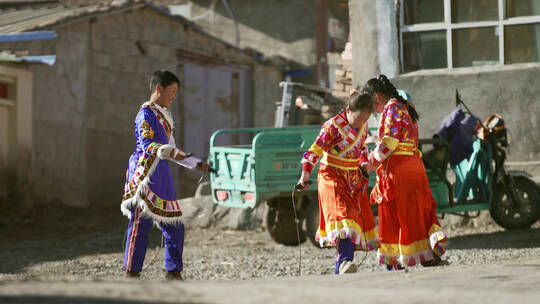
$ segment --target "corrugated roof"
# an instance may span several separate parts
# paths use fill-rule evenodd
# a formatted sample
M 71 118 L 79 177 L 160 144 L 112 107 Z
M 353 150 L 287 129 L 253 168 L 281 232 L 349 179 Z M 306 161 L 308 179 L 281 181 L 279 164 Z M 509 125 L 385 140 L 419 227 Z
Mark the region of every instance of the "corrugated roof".
M 0 34 L 0 42 L 5 42 L 24 41 L 47 40 L 53 39 L 56 37 L 56 33 L 53 31 L 31 31 L 27 32 L 22 32 L 14 33 Z
M 147 7 L 152 9 L 170 18 L 180 22 L 198 32 L 212 39 L 217 40 L 226 45 L 260 61 L 265 61 L 264 59 L 254 55 L 253 53 L 240 48 L 206 32 L 194 23 L 181 16 L 171 15 L 168 10 L 153 4 L 150 2 L 169 3 L 183 3 L 183 0 L 156 0 L 147 2 L 143 0 L 136 0 L 118 1 L 116 5 L 114 1 L 105 5 L 105 1 L 95 0 L 94 5 L 76 6 L 63 6 L 55 5 L 48 7 L 28 7 L 16 9 L 0 10 L 0 34 L 38 30 L 50 29 L 55 26 L 68 23 L 73 21 L 76 22 L 82 19 L 109 13 L 113 13 Z M 78 0 L 84 2 L 93 2 L 88 0 Z M 72 1 L 77 2 L 77 0 Z
M 16 10 L 8 10 L 0 13 L 0 33 L 23 32 L 58 22 L 58 21 L 63 19 L 87 14 L 95 11 L 99 8 L 95 5 L 90 6 L 80 7 L 63 7 L 43 8 L 35 9 L 31 8 Z
M 58 6 L 67 7 L 79 7 L 93 5 L 108 6 L 112 4 L 115 0 L 4 0 L 0 0 L 0 9 L 5 8 L 41 8 L 60 7 Z M 190 0 L 124 0 L 127 3 L 136 3 L 145 2 L 150 3 L 157 6 L 163 7 L 171 5 L 182 5 L 190 3 Z M 121 2 L 123 0 L 117 0 Z
M 49 65 L 54 65 L 54 64 L 56 60 L 56 56 L 54 55 L 32 56 L 23 56 L 21 57 L 11 54 L 0 52 L 0 62 L 24 62 L 41 63 Z

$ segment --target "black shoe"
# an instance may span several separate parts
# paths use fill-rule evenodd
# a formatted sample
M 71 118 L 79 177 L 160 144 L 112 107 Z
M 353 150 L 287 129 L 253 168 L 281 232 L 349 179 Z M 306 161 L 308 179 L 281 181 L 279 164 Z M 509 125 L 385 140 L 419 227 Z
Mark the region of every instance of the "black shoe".
M 421 265 L 424 267 L 429 267 L 440 266 L 442 262 L 442 258 L 441 260 L 440 256 L 434 255 L 434 259 L 429 261 L 423 262 L 421 262 Z
M 399 264 L 395 265 L 386 265 L 387 270 L 389 271 L 398 270 L 403 270 L 407 268 L 405 267 L 404 267 Z
M 167 271 L 165 277 L 166 280 L 176 280 L 183 281 L 184 279 L 182 278 L 181 271 Z
M 138 272 L 126 271 L 125 276 L 127 278 L 140 279 L 140 273 Z

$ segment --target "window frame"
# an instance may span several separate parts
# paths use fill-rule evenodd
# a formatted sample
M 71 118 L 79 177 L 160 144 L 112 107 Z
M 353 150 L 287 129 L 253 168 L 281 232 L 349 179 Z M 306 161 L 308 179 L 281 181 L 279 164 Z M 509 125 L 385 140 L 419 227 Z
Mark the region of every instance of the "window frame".
M 412 32 L 422 32 L 439 30 L 446 30 L 447 62 L 447 69 L 455 68 L 453 64 L 453 56 L 452 31 L 456 29 L 463 29 L 485 27 L 494 27 L 498 30 L 499 62 L 496 66 L 500 66 L 505 65 L 504 34 L 504 26 L 532 24 L 540 23 L 540 15 L 528 16 L 522 16 L 506 18 L 506 0 L 498 0 L 498 20 L 494 21 L 484 21 L 457 23 L 452 23 L 451 16 L 451 0 L 444 0 L 444 22 L 410 24 L 412 25 L 405 25 L 404 21 L 404 8 L 406 0 L 399 0 L 399 25 L 400 55 L 400 64 L 401 74 L 405 70 L 404 66 L 403 41 L 403 33 Z M 419 69 L 418 71 L 426 69 Z

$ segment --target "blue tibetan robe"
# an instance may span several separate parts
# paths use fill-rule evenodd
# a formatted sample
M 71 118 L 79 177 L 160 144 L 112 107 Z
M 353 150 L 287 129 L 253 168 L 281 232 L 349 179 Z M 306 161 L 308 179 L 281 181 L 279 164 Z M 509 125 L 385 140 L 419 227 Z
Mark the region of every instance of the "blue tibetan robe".
M 135 128 L 136 148 L 134 153 L 130 156 L 126 177 L 125 190 L 121 207 L 123 213 L 130 218 L 132 207 L 139 206 L 142 210 L 143 216 L 147 216 L 158 222 L 167 223 L 178 223 L 182 214 L 176 195 L 170 167 L 168 161 L 171 152 L 175 147 L 173 135 L 173 123 L 170 113 L 165 109 L 156 104 L 147 102 L 143 104 L 135 119 Z

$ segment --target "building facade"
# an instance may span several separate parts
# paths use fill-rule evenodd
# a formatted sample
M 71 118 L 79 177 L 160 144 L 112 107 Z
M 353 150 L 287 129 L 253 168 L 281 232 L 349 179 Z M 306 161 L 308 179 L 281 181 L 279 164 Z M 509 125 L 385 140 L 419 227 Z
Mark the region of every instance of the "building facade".
M 509 160 L 527 167 L 528 172 L 540 175 L 540 168 L 537 164 L 540 159 L 540 81 L 540 1 L 488 0 L 483 1 L 467 0 L 434 0 L 430 1 L 416 0 L 399 1 L 391 0 L 355 0 L 349 2 L 353 58 L 354 84 L 361 85 L 379 73 L 389 76 L 397 87 L 409 91 L 420 115 L 420 131 L 422 137 L 431 137 L 438 129 L 444 117 L 456 108 L 455 93 L 457 88 L 463 99 L 475 115 L 482 119 L 493 113 L 498 113 L 503 116 L 510 134 Z
M 261 127 L 273 125 L 274 102 L 280 99 L 279 83 L 283 77 L 280 69 L 222 40 L 214 37 L 181 17 L 173 16 L 161 8 L 145 3 L 128 4 L 115 6 L 53 7 L 27 11 L 23 9 L 2 11 L 0 15 L 4 27 L 0 26 L 0 32 L 51 30 L 57 35 L 53 40 L 0 43 L 1 50 L 30 55 L 55 54 L 57 59 L 54 65 L 17 63 L 17 69 L 31 74 L 32 82 L 18 81 L 15 90 L 23 89 L 31 94 L 31 113 L 25 120 L 31 128 L 28 150 L 6 152 L 7 158 L 13 158 L 14 153 L 28 152 L 28 159 L 23 163 L 17 162 L 16 166 L 26 166 L 25 173 L 32 192 L 38 200 L 59 200 L 66 204 L 76 206 L 120 204 L 128 157 L 134 150 L 133 120 L 140 107 L 150 96 L 148 84 L 152 70 L 167 69 L 177 74 L 181 80 L 180 91 L 172 109 L 175 120 L 175 133 L 177 145 L 201 158 L 207 157 L 209 136 L 218 128 Z M 199 175 L 176 167 L 173 169 L 179 197 L 193 196 Z M 0 84 L 15 77 L 13 63 L 0 63 Z M 11 121 L 24 105 L 17 103 L 12 105 Z M 9 134 L 19 134 L 27 129 L 11 128 Z M 234 144 L 238 139 L 225 139 L 225 144 Z M 19 24 L 16 16 L 26 16 Z

